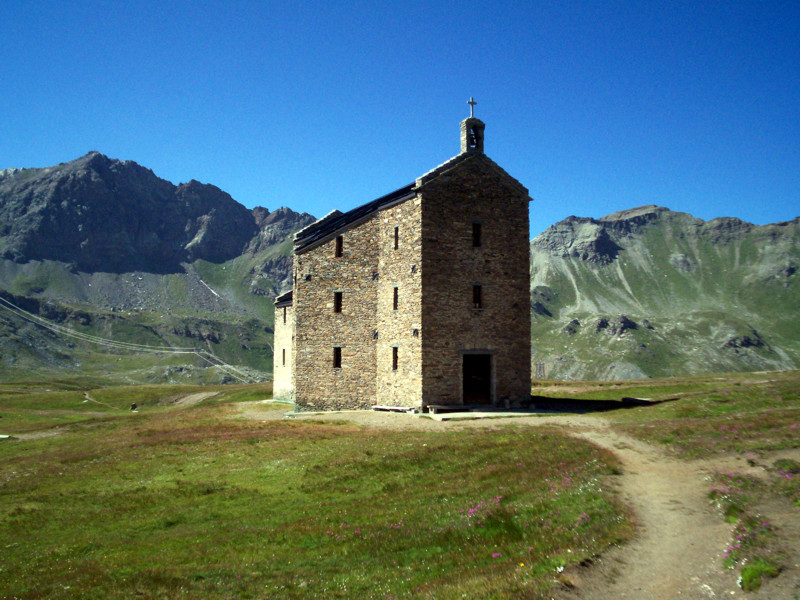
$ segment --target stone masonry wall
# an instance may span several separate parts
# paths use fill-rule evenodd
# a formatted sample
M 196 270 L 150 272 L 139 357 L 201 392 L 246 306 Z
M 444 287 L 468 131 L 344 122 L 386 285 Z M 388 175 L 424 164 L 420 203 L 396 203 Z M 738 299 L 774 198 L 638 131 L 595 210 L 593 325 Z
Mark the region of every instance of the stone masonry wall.
M 422 223 L 422 371 L 424 404 L 461 404 L 463 400 L 462 364 L 464 352 L 484 352 L 492 355 L 493 401 L 500 405 L 530 398 L 530 335 L 528 194 L 526 190 L 505 176 L 484 155 L 474 155 L 429 181 L 423 182 Z M 484 309 L 473 308 L 472 287 L 482 285 Z M 482 243 L 477 249 L 472 247 L 472 222 L 481 223 Z
M 377 214 L 380 225 L 379 248 L 379 277 L 377 315 L 377 391 L 376 404 L 381 405 L 419 407 L 421 403 L 422 378 L 421 365 L 421 338 L 422 334 L 421 311 L 421 217 L 420 198 L 418 196 Z M 398 348 L 397 370 L 393 370 L 393 346 Z M 394 310 L 394 287 L 398 288 L 398 309 Z M 398 233 L 398 244 L 395 250 L 395 227 Z
M 274 322 L 274 331 L 273 348 L 274 352 L 273 365 L 273 398 L 288 401 L 294 401 L 294 385 L 292 379 L 293 374 L 294 338 L 294 315 L 293 306 L 286 306 L 275 309 Z
M 376 344 L 373 337 L 376 329 L 379 279 L 372 275 L 378 271 L 380 224 L 379 213 L 366 222 L 343 232 L 343 256 L 335 257 L 335 237 L 320 245 L 294 256 L 295 361 L 295 401 L 297 410 L 333 410 L 345 408 L 368 408 L 376 402 Z M 333 347 L 341 347 L 341 369 L 333 366 Z M 334 294 L 342 291 L 342 312 L 334 313 Z

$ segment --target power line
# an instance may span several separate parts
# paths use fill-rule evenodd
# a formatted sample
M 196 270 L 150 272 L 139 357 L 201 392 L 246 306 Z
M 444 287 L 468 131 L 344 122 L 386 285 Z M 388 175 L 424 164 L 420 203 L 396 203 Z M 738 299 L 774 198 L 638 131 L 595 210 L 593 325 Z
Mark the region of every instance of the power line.
M 6 299 L 0 296 L 0 307 L 20 318 L 50 331 L 56 334 L 74 338 L 90 343 L 129 351 L 168 354 L 193 354 L 213 366 L 218 368 L 230 376 L 244 383 L 256 383 L 255 378 L 225 362 L 209 352 L 190 347 L 156 346 L 119 341 L 76 331 L 72 329 L 56 324 L 23 309 Z

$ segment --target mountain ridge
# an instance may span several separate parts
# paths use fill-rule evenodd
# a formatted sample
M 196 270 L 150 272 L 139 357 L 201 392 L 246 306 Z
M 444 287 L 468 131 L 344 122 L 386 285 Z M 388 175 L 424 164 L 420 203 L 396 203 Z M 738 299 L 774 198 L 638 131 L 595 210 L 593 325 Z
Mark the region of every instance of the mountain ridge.
M 531 241 L 531 280 L 535 358 L 549 376 L 565 378 L 608 378 L 658 376 L 712 371 L 796 368 L 800 363 L 796 309 L 800 304 L 800 285 L 795 275 L 800 267 L 800 218 L 768 225 L 755 225 L 734 217 L 721 217 L 707 221 L 662 207 L 649 205 L 612 213 L 599 219 L 569 217 L 550 227 Z
M 132 161 L 113 159 L 94 151 L 75 160 L 48 168 L 0 170 L 0 289 L 9 303 L 31 307 L 36 315 L 46 318 L 58 315 L 58 321 L 87 335 L 155 346 L 197 346 L 228 361 L 251 368 L 259 379 L 271 371 L 272 298 L 289 282 L 292 233 L 314 221 L 314 217 L 283 207 L 273 211 L 263 207 L 247 209 L 217 187 L 194 180 L 176 185 L 156 176 L 152 171 Z M 78 372 L 106 350 L 47 331 L 6 310 L 0 316 L 0 372 L 49 371 L 48 362 L 58 370 Z M 158 361 L 131 360 L 130 371 L 141 370 L 132 380 L 153 381 L 215 381 L 194 361 L 175 355 L 162 367 Z M 118 358 L 109 355 L 106 362 L 119 369 Z
M 0 298 L 88 335 L 155 346 L 196 347 L 250 370 L 259 378 L 268 377 L 272 362 L 273 297 L 290 285 L 292 235 L 316 219 L 289 209 L 245 208 L 218 187 L 193 180 L 175 185 L 136 163 L 91 152 L 73 161 L 46 168 L 0 170 Z M 568 216 L 531 240 L 531 308 L 535 374 L 560 379 L 615 379 L 712 372 L 796 368 L 800 365 L 800 279 L 800 218 L 759 226 L 731 216 L 705 220 L 660 206 L 644 205 L 595 218 Z M 225 381 L 186 357 L 173 356 L 166 360 L 123 359 L 115 353 L 45 331 L 16 314 L 0 311 L 0 373 L 68 373 L 125 371 L 125 381 Z
M 72 263 L 80 270 L 114 272 L 145 270 L 149 272 L 179 272 L 181 263 L 202 260 L 221 262 L 234 258 L 248 249 L 256 253 L 260 246 L 253 239 L 264 235 L 264 228 L 286 218 L 310 222 L 314 217 L 284 208 L 272 213 L 264 207 L 247 209 L 217 187 L 193 180 L 175 185 L 132 161 L 121 161 L 93 151 L 75 160 L 52 167 L 33 169 L 5 169 L 0 176 L 0 238 L 4 238 L 1 257 L 19 262 L 34 260 L 55 260 Z

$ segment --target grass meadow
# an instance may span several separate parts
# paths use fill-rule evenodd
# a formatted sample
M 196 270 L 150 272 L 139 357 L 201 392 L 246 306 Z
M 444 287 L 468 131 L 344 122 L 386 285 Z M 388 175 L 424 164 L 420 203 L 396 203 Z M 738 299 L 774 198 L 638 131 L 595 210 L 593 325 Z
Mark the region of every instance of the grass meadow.
M 579 394 L 588 399 L 609 399 L 632 396 L 671 401 L 642 409 L 624 410 L 608 414 L 618 428 L 645 441 L 661 446 L 685 458 L 702 458 L 729 453 L 768 452 L 800 447 L 800 371 L 719 375 L 634 382 L 598 384 L 595 389 Z
M 0 388 L 0 432 L 14 436 L 0 442 L 0 598 L 541 598 L 556 580 L 561 567 L 587 559 L 632 535 L 628 514 L 607 485 L 619 470 L 614 456 L 556 430 L 507 427 L 465 432 L 421 432 L 368 429 L 344 422 L 241 419 L 236 402 L 267 398 L 268 386 L 227 386 L 221 389 L 162 386 L 81 390 L 64 383 L 59 390 Z M 220 391 L 218 395 L 194 406 L 180 406 L 174 399 L 199 391 Z M 287 405 L 257 404 L 263 411 L 286 410 Z M 138 414 L 126 410 L 133 401 L 140 406 Z
M 558 582 L 561 569 L 590 559 L 633 535 L 632 519 L 613 491 L 620 467 L 613 455 L 556 428 L 490 424 L 487 428 L 404 431 L 362 427 L 344 420 L 243 419 L 241 402 L 251 411 L 287 411 L 288 405 L 256 402 L 271 397 L 270 385 L 97 387 L 94 381 L 74 380 L 0 385 L 0 433 L 12 436 L 0 441 L 0 599 L 78 598 L 290 598 L 449 598 L 540 599 Z M 763 505 L 778 500 L 800 512 L 800 464 L 789 459 L 766 460 L 777 452 L 800 447 L 800 375 L 797 371 L 586 384 L 545 382 L 546 395 L 602 399 L 636 396 L 671 401 L 652 406 L 599 413 L 611 426 L 687 459 L 741 455 L 767 464 L 767 478 L 720 470 L 709 482 L 709 498 L 735 529 L 724 561 L 742 574 L 742 585 L 755 590 L 763 578 L 778 575 L 787 557 L 777 544 L 781 532 L 759 515 Z M 198 392 L 208 394 L 196 405 L 180 401 Z

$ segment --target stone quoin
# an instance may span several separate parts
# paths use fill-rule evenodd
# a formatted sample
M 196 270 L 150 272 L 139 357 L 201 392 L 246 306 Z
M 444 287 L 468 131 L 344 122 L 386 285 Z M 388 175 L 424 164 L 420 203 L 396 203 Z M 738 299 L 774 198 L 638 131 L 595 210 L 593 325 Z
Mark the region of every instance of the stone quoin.
M 367 409 L 378 405 L 421 409 L 441 405 L 481 405 L 512 406 L 530 398 L 531 364 L 529 273 L 529 191 L 484 154 L 484 123 L 473 116 L 474 101 L 470 98 L 470 116 L 460 124 L 461 153 L 406 186 L 346 213 L 334 211 L 295 234 L 293 257 L 293 288 L 275 299 L 274 397 L 294 401 L 297 410 Z

